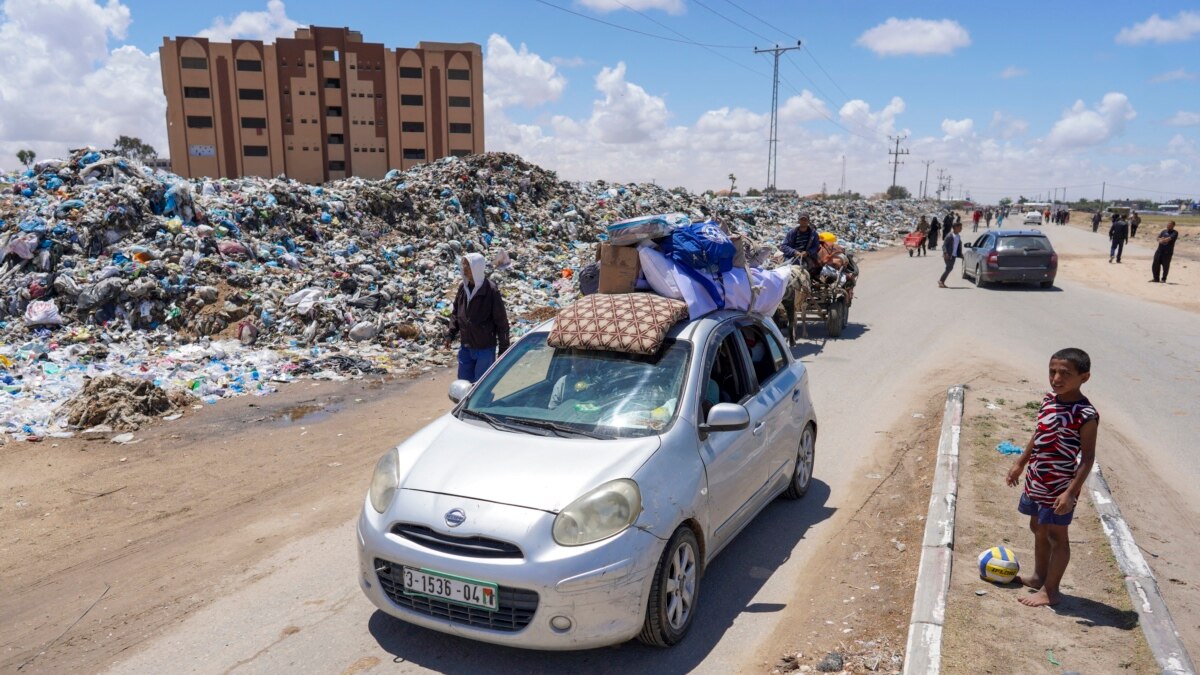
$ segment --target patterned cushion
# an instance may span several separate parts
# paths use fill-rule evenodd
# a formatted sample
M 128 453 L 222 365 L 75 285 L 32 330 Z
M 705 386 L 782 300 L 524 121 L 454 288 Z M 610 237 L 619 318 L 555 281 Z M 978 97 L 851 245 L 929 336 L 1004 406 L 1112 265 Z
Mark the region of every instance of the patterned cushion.
M 651 355 L 659 350 L 667 332 L 674 324 L 688 316 L 687 304 L 682 301 L 666 298 L 650 293 L 632 293 L 628 294 L 600 294 L 587 296 L 560 310 L 548 340 L 549 345 L 556 348 L 578 348 Z

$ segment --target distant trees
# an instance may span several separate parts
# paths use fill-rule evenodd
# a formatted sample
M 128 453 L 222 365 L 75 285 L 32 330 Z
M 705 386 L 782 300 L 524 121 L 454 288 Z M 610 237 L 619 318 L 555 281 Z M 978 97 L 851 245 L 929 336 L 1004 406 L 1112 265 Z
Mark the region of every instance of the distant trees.
M 36 154 L 33 150 L 25 149 L 20 149 L 16 154 L 19 161 L 28 168 L 32 164 L 36 158 Z
M 736 187 L 736 177 L 734 173 L 729 173 L 728 178 L 731 182 L 730 190 L 730 194 L 733 195 L 735 191 Z
M 998 204 L 1001 206 L 1006 206 L 1011 205 L 1013 200 L 1010 198 L 1006 197 L 999 200 Z
M 143 142 L 140 138 L 121 135 L 114 141 L 112 149 L 122 155 L 130 159 L 136 159 L 144 163 L 157 157 L 157 153 L 155 149 L 147 143 Z
M 897 185 L 889 187 L 886 193 L 887 198 L 891 200 L 898 199 L 905 199 L 910 198 L 911 195 L 908 189 L 903 186 Z
M 762 196 L 762 192 L 755 188 L 749 188 L 745 193 L 747 197 L 758 197 Z

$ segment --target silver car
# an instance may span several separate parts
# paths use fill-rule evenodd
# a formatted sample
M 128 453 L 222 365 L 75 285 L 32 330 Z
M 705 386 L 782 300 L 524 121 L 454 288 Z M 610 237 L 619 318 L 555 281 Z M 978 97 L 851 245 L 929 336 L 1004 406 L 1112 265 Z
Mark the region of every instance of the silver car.
M 774 324 L 744 313 L 720 312 L 674 326 L 655 357 L 548 347 L 549 322 L 517 342 L 475 386 L 456 380 L 449 393 L 456 407 L 385 454 L 377 464 L 357 527 L 361 590 L 382 611 L 413 624 L 482 641 L 535 649 L 579 649 L 619 643 L 637 637 L 649 644 L 668 647 L 682 640 L 700 609 L 702 576 L 708 563 L 776 496 L 803 497 L 812 477 L 817 427 L 805 366 L 792 358 Z
M 1030 230 L 997 230 L 981 235 L 972 243 L 965 243 L 963 251 L 963 279 L 972 278 L 977 286 L 983 287 L 991 283 L 1037 282 L 1043 289 L 1053 287 L 1058 267 L 1058 257 L 1049 240 L 1040 230 Z

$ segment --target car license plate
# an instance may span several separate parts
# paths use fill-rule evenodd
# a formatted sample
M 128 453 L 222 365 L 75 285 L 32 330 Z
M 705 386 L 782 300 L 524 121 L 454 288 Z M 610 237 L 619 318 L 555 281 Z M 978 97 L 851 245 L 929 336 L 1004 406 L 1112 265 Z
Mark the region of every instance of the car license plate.
M 497 584 L 444 573 L 422 568 L 403 567 L 403 585 L 405 593 L 440 599 L 457 604 L 493 611 L 498 610 L 498 588 Z

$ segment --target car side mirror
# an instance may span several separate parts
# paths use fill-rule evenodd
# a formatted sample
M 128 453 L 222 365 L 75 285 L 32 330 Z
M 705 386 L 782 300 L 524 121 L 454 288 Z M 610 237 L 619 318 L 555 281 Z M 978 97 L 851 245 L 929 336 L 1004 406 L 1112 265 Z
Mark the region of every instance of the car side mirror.
M 718 403 L 712 407 L 708 414 L 706 422 L 699 426 L 701 432 L 706 433 L 743 430 L 750 425 L 750 416 L 748 410 L 742 405 L 734 403 Z
M 458 379 L 452 382 L 449 388 L 448 397 L 454 403 L 459 403 L 470 391 L 473 385 L 470 381 Z

